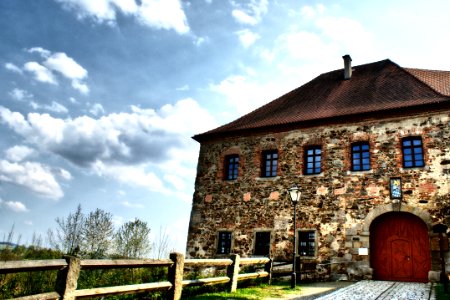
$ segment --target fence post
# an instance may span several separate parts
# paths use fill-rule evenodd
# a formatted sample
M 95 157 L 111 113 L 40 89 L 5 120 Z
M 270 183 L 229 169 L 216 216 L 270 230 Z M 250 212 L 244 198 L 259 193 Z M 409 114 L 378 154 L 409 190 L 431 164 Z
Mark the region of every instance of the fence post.
M 64 256 L 64 257 L 68 264 L 66 268 L 64 268 L 58 272 L 57 276 L 56 287 L 56 291 L 60 294 L 61 299 L 68 300 L 75 300 L 73 293 L 77 288 L 77 282 L 79 277 L 81 266 L 80 259 L 74 256 Z
M 227 276 L 230 278 L 229 287 L 228 289 L 230 293 L 235 292 L 237 288 L 238 276 L 240 268 L 239 269 L 240 261 L 240 256 L 237 254 L 232 254 L 230 258 L 232 260 L 232 264 L 228 266 L 227 271 Z
M 270 286 L 272 280 L 273 266 L 273 259 L 271 258 L 269 258 L 269 262 L 266 263 L 264 267 L 264 270 L 269 273 L 269 276 L 267 278 L 267 282 Z
M 168 279 L 172 284 L 172 288 L 169 290 L 167 298 L 169 300 L 177 300 L 181 299 L 182 291 L 182 286 L 184 267 L 184 258 L 183 254 L 179 253 L 170 253 L 170 259 L 175 263 L 169 268 L 168 273 Z

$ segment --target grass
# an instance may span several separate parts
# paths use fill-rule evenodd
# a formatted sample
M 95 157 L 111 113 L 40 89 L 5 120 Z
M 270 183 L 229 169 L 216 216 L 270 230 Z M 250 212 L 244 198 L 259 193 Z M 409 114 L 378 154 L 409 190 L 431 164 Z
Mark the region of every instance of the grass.
M 290 289 L 290 282 L 280 282 L 275 285 L 262 284 L 259 286 L 242 288 L 237 290 L 235 293 L 217 292 L 209 293 L 191 297 L 186 299 L 193 300 L 207 300 L 216 299 L 239 300 L 245 300 L 271 298 L 288 298 L 289 294 L 297 294 L 301 291 L 301 287 L 298 286 L 294 289 Z
M 437 300 L 446 300 L 450 299 L 450 294 L 446 294 L 444 291 L 444 287 L 443 284 L 439 283 L 435 285 L 436 299 Z M 450 283 L 449 285 L 449 291 L 450 289 Z

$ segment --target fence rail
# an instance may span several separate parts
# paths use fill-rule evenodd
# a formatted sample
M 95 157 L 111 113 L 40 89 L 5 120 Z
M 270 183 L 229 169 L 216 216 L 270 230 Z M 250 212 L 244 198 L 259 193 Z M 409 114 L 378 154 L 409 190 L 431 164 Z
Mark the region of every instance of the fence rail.
M 22 300 L 55 300 L 59 299 L 70 300 L 110 295 L 131 294 L 160 290 L 167 291 L 167 300 L 180 300 L 183 287 L 222 284 L 227 283 L 229 292 L 234 292 L 237 288 L 238 281 L 259 278 L 266 278 L 270 283 L 273 263 L 270 258 L 241 258 L 235 254 L 228 259 L 185 259 L 181 253 L 171 253 L 170 259 L 156 260 L 82 260 L 76 257 L 68 256 L 63 259 L 24 261 L 0 261 L 0 274 L 53 270 L 58 270 L 56 284 L 54 292 L 45 293 L 16 298 Z M 87 289 L 76 289 L 81 269 L 140 268 L 153 268 L 156 267 L 168 267 L 168 281 L 106 287 L 98 287 Z M 190 280 L 183 280 L 185 267 L 227 267 L 227 276 L 206 278 Z M 264 265 L 264 271 L 249 273 L 239 274 L 240 266 L 248 266 L 251 265 Z

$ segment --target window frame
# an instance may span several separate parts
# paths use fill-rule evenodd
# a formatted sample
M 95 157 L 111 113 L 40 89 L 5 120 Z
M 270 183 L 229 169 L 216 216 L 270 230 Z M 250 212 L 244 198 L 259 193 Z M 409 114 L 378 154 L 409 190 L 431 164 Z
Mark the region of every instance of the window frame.
M 240 156 L 237 154 L 233 154 L 229 155 L 225 155 L 225 166 L 224 179 L 228 181 L 231 181 L 236 180 L 239 176 L 239 168 Z M 231 171 L 232 173 L 229 172 Z
M 316 257 L 317 251 L 317 234 L 316 230 L 299 230 L 297 231 L 298 237 L 297 252 L 299 256 L 306 257 Z M 303 244 L 302 246 L 304 239 L 302 241 L 302 236 L 306 235 L 307 233 L 308 235 L 313 234 L 313 238 L 309 238 L 311 237 L 309 235 L 307 239 L 304 246 Z M 305 247 L 307 249 L 306 250 L 302 252 L 302 251 Z
M 254 241 L 253 254 L 256 256 L 270 256 L 271 244 L 271 231 L 256 231 L 254 235 Z M 258 235 L 268 235 L 268 239 L 267 241 L 267 236 L 260 242 L 262 243 L 258 243 Z M 261 244 L 263 243 L 265 244 L 259 247 L 258 248 L 258 244 L 262 245 Z
M 279 155 L 278 150 L 264 150 L 266 151 L 262 151 L 261 170 L 261 177 L 267 178 L 276 177 L 278 174 L 278 169 Z M 270 155 L 270 158 L 266 156 Z M 275 166 L 275 170 L 273 169 Z M 276 157 L 273 156 L 275 155 Z
M 402 164 L 403 168 L 409 169 L 414 168 L 421 168 L 425 167 L 425 161 L 423 144 L 422 137 L 418 136 L 412 136 L 406 137 L 401 139 L 402 159 Z M 404 144 L 410 142 L 409 146 Z M 406 157 L 411 157 L 407 161 Z M 416 144 L 416 142 L 420 142 L 420 144 Z M 417 156 L 421 156 L 418 160 Z M 419 161 L 422 164 L 418 164 Z
M 226 255 L 231 253 L 232 245 L 232 240 L 233 236 L 231 231 L 227 231 L 223 230 L 224 231 L 218 231 L 217 234 L 217 244 L 216 253 L 220 255 Z M 226 234 L 230 236 L 229 237 L 228 241 L 223 239 L 222 234 Z M 226 242 L 225 247 L 221 248 L 221 244 Z M 221 249 L 225 249 L 222 252 Z M 228 248 L 226 247 L 227 245 L 228 247 Z M 228 252 L 226 251 L 227 249 L 228 251 Z
M 304 175 L 316 175 L 322 173 L 322 169 L 323 165 L 322 163 L 323 159 L 323 155 L 322 146 L 320 145 L 312 145 L 310 146 L 306 146 L 304 149 Z M 319 171 L 317 171 L 317 167 L 316 164 L 319 164 Z M 314 152 L 311 155 L 307 152 L 312 151 Z M 319 154 L 316 154 L 317 150 L 320 150 Z M 308 167 L 308 164 L 312 164 L 312 167 Z M 311 157 L 312 161 L 309 161 Z M 317 158 L 319 158 L 318 162 Z
M 356 172 L 362 172 L 371 170 L 371 162 L 370 143 L 368 142 L 355 142 L 357 143 L 352 143 L 350 147 L 352 148 L 350 149 L 351 155 L 351 171 Z M 366 165 L 364 162 L 365 158 L 366 160 L 367 158 L 368 162 Z M 354 147 L 359 147 L 359 150 L 354 150 Z M 367 146 L 367 149 L 363 149 L 364 146 Z M 358 161 L 357 165 L 354 161 Z M 366 155 L 367 153 L 367 157 L 363 157 Z M 357 170 L 356 167 L 360 167 Z M 359 156 L 360 157 L 355 157 L 355 156 Z M 367 168 L 364 167 L 367 166 Z

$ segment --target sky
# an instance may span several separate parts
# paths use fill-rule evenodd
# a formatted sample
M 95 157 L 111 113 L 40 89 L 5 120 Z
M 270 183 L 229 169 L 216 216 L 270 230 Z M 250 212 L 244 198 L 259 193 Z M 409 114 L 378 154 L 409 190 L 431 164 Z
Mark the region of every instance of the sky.
M 99 208 L 111 213 L 116 227 L 137 217 L 148 223 L 154 240 L 162 228 L 170 238 L 170 248 L 184 253 L 196 173 L 199 144 L 190 137 L 229 122 L 326 72 L 343 68 L 343 55 L 350 54 L 355 66 L 389 58 L 402 67 L 450 70 L 450 0 L 379 0 L 375 1 L 343 0 L 306 1 L 280 0 L 0 0 L 0 148 L 0 240 L 14 227 L 16 237 L 21 236 L 21 243 L 28 244 L 35 233 L 45 239 L 47 230 L 56 227 L 56 217 L 65 217 L 80 204 L 85 214 Z

